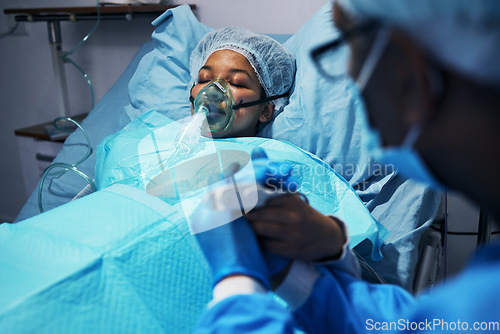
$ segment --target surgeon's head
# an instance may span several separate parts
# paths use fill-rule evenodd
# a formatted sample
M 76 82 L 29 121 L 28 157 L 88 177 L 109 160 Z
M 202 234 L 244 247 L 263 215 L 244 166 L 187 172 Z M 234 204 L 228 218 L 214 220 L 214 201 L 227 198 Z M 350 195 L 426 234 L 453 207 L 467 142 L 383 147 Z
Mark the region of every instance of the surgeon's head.
M 209 33 L 203 37 L 191 55 L 190 62 L 191 79 L 192 79 L 191 99 L 197 107 L 203 95 L 206 100 L 215 95 L 219 96 L 216 105 L 226 107 L 225 110 L 209 107 L 206 110 L 212 137 L 219 138 L 249 136 L 255 136 L 260 124 L 271 120 L 275 109 L 282 107 L 286 100 L 286 96 L 293 83 L 295 72 L 295 63 L 293 55 L 274 39 L 264 35 L 255 34 L 246 29 L 238 27 L 228 27 Z M 230 93 L 224 93 L 225 87 L 229 88 Z M 233 107 L 228 107 L 229 103 L 233 103 Z M 193 106 L 192 113 L 196 111 Z
M 375 1 L 353 0 L 335 0 L 333 10 L 333 19 L 342 36 L 338 42 L 329 44 L 334 48 L 341 44 L 349 46 L 349 72 L 362 94 L 371 127 L 377 130 L 381 156 L 393 161 L 396 167 L 407 176 L 456 189 L 483 203 L 482 199 L 499 197 L 491 192 L 491 181 L 500 161 L 500 150 L 490 144 L 499 140 L 497 129 L 500 125 L 500 61 L 500 2 L 493 0 L 468 1 L 464 0 L 385 0 Z M 326 46 L 320 53 L 326 54 Z M 316 60 L 322 56 L 317 52 Z
M 381 131 L 383 142 L 388 146 L 401 144 L 412 126 L 417 122 L 424 123 L 432 120 L 428 110 L 437 108 L 436 103 L 441 101 L 446 91 L 446 81 L 451 74 L 482 84 L 500 86 L 500 65 L 497 60 L 500 55 L 500 5 L 497 1 L 481 0 L 473 2 L 461 0 L 424 1 L 398 0 L 384 0 L 375 2 L 359 0 L 336 0 L 334 4 L 334 22 L 342 33 L 351 51 L 349 71 L 352 77 L 361 85 L 373 126 Z

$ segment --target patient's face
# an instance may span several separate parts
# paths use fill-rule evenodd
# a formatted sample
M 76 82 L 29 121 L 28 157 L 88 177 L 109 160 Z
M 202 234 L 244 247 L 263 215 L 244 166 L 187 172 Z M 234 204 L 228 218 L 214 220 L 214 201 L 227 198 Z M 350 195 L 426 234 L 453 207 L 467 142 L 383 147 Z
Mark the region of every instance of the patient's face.
M 222 78 L 230 85 L 235 102 L 237 104 L 255 101 L 264 97 L 264 93 L 256 74 L 250 64 L 244 56 L 236 52 L 229 50 L 220 50 L 213 53 L 199 72 L 198 82 L 191 91 L 194 98 L 212 79 Z M 256 135 L 258 123 L 267 121 L 271 118 L 273 109 L 269 103 L 264 103 L 255 106 L 237 109 L 232 126 L 227 131 L 215 131 L 211 132 L 212 138 L 219 138 L 253 136 Z M 192 106 L 192 114 L 195 113 Z

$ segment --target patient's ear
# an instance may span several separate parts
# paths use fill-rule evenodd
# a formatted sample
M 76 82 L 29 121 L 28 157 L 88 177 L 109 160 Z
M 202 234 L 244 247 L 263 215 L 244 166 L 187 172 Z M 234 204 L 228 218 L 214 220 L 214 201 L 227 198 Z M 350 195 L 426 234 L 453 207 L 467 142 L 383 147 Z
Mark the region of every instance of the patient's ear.
M 273 104 L 268 102 L 264 107 L 259 118 L 259 121 L 264 123 L 270 121 L 273 115 L 274 110 L 274 106 Z

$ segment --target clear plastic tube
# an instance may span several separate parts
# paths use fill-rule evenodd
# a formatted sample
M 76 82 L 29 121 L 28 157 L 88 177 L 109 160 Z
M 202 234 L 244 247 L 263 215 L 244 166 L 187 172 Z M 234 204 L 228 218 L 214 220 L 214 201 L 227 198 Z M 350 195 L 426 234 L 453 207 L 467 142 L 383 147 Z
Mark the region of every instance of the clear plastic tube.
M 83 76 L 86 80 L 90 90 L 91 98 L 91 109 L 93 109 L 95 105 L 95 100 L 94 95 L 95 97 L 93 86 L 91 81 L 87 73 L 77 64 L 70 58 L 68 57 L 63 57 L 64 61 L 67 62 L 71 63 Z
M 65 174 L 68 171 L 74 172 L 84 178 L 87 183 L 91 185 L 95 192 L 97 188 L 93 180 L 83 172 L 77 169 L 77 166 L 84 162 L 92 153 L 92 148 L 90 139 L 86 131 L 82 128 L 80 124 L 68 117 L 59 117 L 54 120 L 54 126 L 61 131 L 73 132 L 59 127 L 57 123 L 62 120 L 74 123 L 83 133 L 87 142 L 87 152 L 80 160 L 73 164 L 63 163 L 53 163 L 45 169 L 38 187 L 38 204 L 40 213 L 44 213 L 43 204 L 43 185 L 47 176 L 48 176 L 51 170 L 55 168 L 60 168 L 64 170 L 52 178 L 58 178 Z M 84 44 L 96 30 L 100 23 L 100 7 L 99 0 L 96 0 L 97 18 L 95 25 L 87 35 L 75 46 L 69 51 L 65 53 L 61 56 L 63 61 L 71 63 L 83 76 L 86 80 L 89 86 L 91 95 L 91 109 L 93 109 L 95 104 L 94 92 L 92 83 L 89 77 L 85 71 L 69 57 L 71 55 Z
M 63 172 L 59 173 L 53 178 L 58 178 L 65 174 L 68 170 L 69 171 L 73 172 L 85 179 L 86 182 L 91 185 L 95 192 L 97 188 L 94 182 L 91 178 L 81 171 L 77 169 L 77 166 L 84 162 L 92 153 L 92 149 L 90 137 L 83 127 L 79 123 L 72 119 L 68 117 L 59 117 L 54 120 L 53 124 L 56 128 L 62 131 L 70 132 L 73 130 L 68 130 L 60 127 L 57 123 L 61 121 L 67 121 L 71 122 L 77 126 L 77 128 L 81 130 L 85 137 L 87 144 L 87 151 L 83 157 L 74 164 L 62 163 L 54 163 L 47 167 L 44 171 L 38 187 L 38 204 L 40 213 L 44 213 L 43 204 L 43 187 L 46 177 L 49 176 L 50 171 L 57 167 L 63 169 Z
M 89 77 L 86 72 L 84 72 L 82 68 L 73 61 L 69 56 L 73 54 L 76 50 L 80 48 L 83 43 L 87 41 L 90 37 L 96 30 L 100 23 L 100 9 L 99 0 L 96 0 L 97 18 L 96 22 L 94 26 L 91 30 L 78 44 L 69 51 L 63 54 L 62 57 L 63 61 L 71 63 L 84 77 L 86 79 L 90 89 L 91 97 L 91 108 L 95 107 L 94 106 L 94 93 L 93 86 Z
M 63 58 L 71 55 L 78 49 L 79 49 L 84 42 L 86 42 L 95 31 L 100 23 L 100 9 L 99 0 L 96 0 L 97 18 L 96 23 L 89 33 L 74 47 L 63 55 Z

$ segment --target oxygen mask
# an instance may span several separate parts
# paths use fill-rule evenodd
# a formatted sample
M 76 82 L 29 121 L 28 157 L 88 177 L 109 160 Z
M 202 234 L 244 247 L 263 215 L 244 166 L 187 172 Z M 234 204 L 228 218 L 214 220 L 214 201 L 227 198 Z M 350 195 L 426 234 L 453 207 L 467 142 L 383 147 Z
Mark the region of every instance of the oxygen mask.
M 205 113 L 210 131 L 224 131 L 230 128 L 234 119 L 235 113 L 235 101 L 228 83 L 223 78 L 218 78 L 209 82 L 197 95 L 193 102 L 195 115 L 197 113 Z

